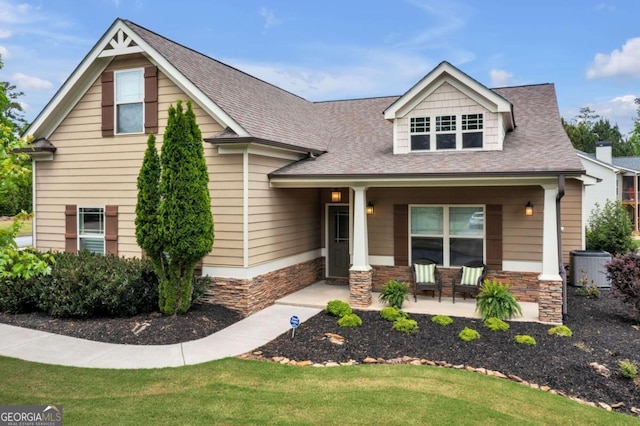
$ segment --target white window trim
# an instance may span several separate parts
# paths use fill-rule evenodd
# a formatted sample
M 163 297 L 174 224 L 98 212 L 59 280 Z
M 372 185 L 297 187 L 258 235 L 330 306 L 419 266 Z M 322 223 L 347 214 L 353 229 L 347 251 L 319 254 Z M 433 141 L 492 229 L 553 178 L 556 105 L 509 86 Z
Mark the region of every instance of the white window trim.
M 419 153 L 430 152 L 477 151 L 481 151 L 485 150 L 486 135 L 485 132 L 485 112 L 480 113 L 441 114 L 425 115 L 417 115 L 408 117 L 407 126 L 408 142 L 409 152 Z M 462 115 L 474 115 L 476 114 L 482 115 L 482 129 L 478 130 L 462 130 Z M 464 133 L 473 133 L 482 131 L 482 136 L 483 146 L 479 148 L 463 148 L 462 143 Z M 456 149 L 437 149 L 437 134 L 450 134 L 455 132 L 456 138 Z M 456 121 L 456 131 L 437 131 L 436 122 L 436 117 L 442 117 L 444 116 L 454 116 Z M 411 119 L 421 117 L 429 118 L 430 124 L 430 132 L 421 132 L 411 133 Z M 429 135 L 430 138 L 429 149 L 417 150 L 412 149 L 411 135 Z
M 484 128 L 485 120 L 484 113 L 467 113 L 465 114 L 460 114 L 460 137 L 459 139 L 460 149 L 465 151 L 482 150 L 484 149 L 485 141 L 485 135 Z M 463 148 L 463 139 L 465 133 L 482 133 L 482 147 L 478 148 L 477 147 L 467 148 Z M 481 115 L 481 123 L 482 129 L 477 129 L 465 130 L 463 129 L 464 125 L 463 116 L 468 116 L 471 115 Z
M 145 102 L 144 100 L 146 95 L 145 90 L 145 77 L 144 68 L 133 68 L 129 69 L 116 70 L 114 71 L 113 88 L 114 92 L 113 96 L 114 104 L 114 130 L 114 135 L 122 136 L 120 135 L 134 135 L 145 134 Z M 117 90 L 117 74 L 132 71 L 141 71 L 142 81 L 142 96 L 140 102 L 142 105 L 142 115 L 141 132 L 128 132 L 118 133 L 118 111 Z M 131 104 L 135 102 L 133 102 L 121 103 L 124 104 Z
M 431 237 L 435 238 L 439 237 L 443 237 L 443 264 L 439 266 L 448 267 L 459 267 L 459 265 L 450 266 L 450 238 L 474 238 L 478 239 L 482 238 L 483 242 L 483 262 L 486 262 L 486 245 L 487 241 L 486 236 L 486 205 L 476 204 L 408 204 L 408 244 L 409 264 L 413 263 L 412 254 L 412 237 Z M 467 207 L 482 208 L 484 218 L 485 218 L 482 235 L 481 237 L 472 235 L 464 236 L 455 236 L 451 237 L 449 233 L 449 209 L 453 207 Z M 412 234 L 411 229 L 411 209 L 414 207 L 439 207 L 443 208 L 443 231 L 442 235 Z
M 106 205 L 97 206 L 99 205 L 84 205 L 82 206 L 77 206 L 76 216 L 77 220 L 76 226 L 77 234 L 77 251 L 81 251 L 81 239 L 85 239 L 102 240 L 103 244 L 103 250 L 102 254 L 106 254 Z M 80 225 L 81 217 L 80 213 L 81 209 L 92 209 L 90 208 L 102 209 L 103 219 L 103 234 L 99 236 L 95 234 L 81 234 L 81 229 Z

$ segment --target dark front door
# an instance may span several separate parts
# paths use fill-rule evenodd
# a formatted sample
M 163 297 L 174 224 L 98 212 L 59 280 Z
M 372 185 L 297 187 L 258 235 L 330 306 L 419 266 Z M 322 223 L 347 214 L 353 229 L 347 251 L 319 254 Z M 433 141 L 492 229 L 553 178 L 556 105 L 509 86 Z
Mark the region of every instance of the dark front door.
M 329 206 L 328 261 L 328 275 L 331 277 L 349 277 L 349 272 L 350 261 L 349 252 L 349 210 L 348 206 Z

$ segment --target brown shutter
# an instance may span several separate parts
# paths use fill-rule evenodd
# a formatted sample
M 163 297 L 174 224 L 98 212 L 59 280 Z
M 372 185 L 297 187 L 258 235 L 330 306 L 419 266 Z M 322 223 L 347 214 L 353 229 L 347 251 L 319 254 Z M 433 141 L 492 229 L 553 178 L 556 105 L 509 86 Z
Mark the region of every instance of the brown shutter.
M 77 253 L 77 205 L 65 205 L 65 251 L 71 253 Z
M 107 205 L 105 209 L 105 249 L 106 253 L 118 255 L 118 206 L 111 205 Z
M 107 71 L 102 74 L 101 80 L 102 86 L 102 104 L 101 102 L 102 110 L 102 136 L 114 136 L 114 71 Z
M 394 205 L 394 266 L 408 266 L 409 263 L 408 248 L 409 243 L 408 238 L 408 205 Z
M 144 68 L 145 92 L 145 120 L 144 127 L 147 134 L 152 133 L 157 134 L 158 130 L 158 86 L 157 67 L 153 66 L 149 66 Z
M 503 252 L 502 229 L 502 205 L 486 205 L 486 238 L 487 256 L 486 263 L 489 269 L 498 270 L 502 270 Z

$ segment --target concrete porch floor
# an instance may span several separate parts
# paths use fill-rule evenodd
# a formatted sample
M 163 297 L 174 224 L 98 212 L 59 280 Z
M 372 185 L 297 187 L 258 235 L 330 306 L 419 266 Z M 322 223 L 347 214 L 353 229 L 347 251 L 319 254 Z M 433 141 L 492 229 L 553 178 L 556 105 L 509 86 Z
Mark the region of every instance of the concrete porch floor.
M 411 293 L 409 300 L 404 302 L 402 309 L 408 313 L 437 315 L 438 314 L 461 317 L 474 318 L 481 318 L 475 310 L 476 306 L 475 299 L 471 298 L 464 299 L 456 297 L 456 301 L 454 305 L 451 297 L 443 297 L 441 302 L 430 296 L 418 295 L 416 303 Z M 277 300 L 275 304 L 318 308 L 324 309 L 329 301 L 338 299 L 349 303 L 349 287 L 342 285 L 328 285 L 322 280 L 303 289 Z M 522 308 L 523 316 L 513 319 L 513 321 L 538 322 L 538 304 L 529 302 L 519 302 Z M 356 308 L 363 310 L 380 310 L 388 305 L 378 302 L 379 293 L 372 292 L 372 305 L 365 308 Z

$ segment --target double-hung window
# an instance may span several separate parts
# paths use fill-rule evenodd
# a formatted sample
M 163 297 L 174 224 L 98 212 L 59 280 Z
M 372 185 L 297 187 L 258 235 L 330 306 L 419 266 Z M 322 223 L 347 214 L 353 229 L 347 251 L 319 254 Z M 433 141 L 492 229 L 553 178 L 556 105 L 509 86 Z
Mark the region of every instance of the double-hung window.
M 430 150 L 430 117 L 412 117 L 410 120 L 411 151 Z
M 462 114 L 462 149 L 471 148 L 483 148 L 483 114 Z
M 80 250 L 86 249 L 91 252 L 105 254 L 105 209 L 102 207 L 78 207 L 78 246 Z
M 144 130 L 143 124 L 144 110 L 144 75 L 142 69 L 133 69 L 135 70 L 115 71 L 115 78 L 116 134 L 142 133 Z
M 484 261 L 484 237 L 484 206 L 447 206 L 413 205 L 409 207 L 411 256 L 411 261 L 424 258 L 430 259 L 443 266 L 460 266 L 472 260 Z
M 456 149 L 456 115 L 446 115 L 444 116 L 436 116 L 436 149 L 440 150 L 443 149 Z

